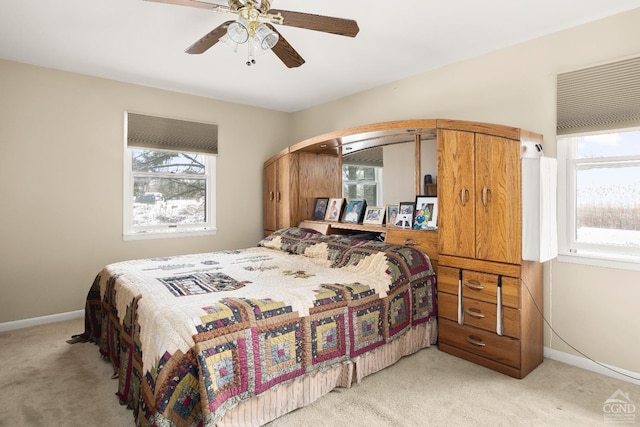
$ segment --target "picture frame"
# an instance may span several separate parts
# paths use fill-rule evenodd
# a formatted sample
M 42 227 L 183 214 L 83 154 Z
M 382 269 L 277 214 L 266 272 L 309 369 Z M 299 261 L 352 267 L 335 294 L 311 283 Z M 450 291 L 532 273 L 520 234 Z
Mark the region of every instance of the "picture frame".
M 438 205 L 438 200 L 436 196 L 430 196 L 420 195 L 416 196 L 415 207 L 415 214 L 413 220 L 413 229 L 421 230 L 428 229 L 437 229 Z
M 384 221 L 385 217 L 385 207 L 377 206 L 368 206 L 364 214 L 363 219 L 363 224 L 382 225 Z
M 316 198 L 314 208 L 313 220 L 324 220 L 325 218 L 328 205 L 329 201 L 329 198 Z
M 366 201 L 362 199 L 354 199 L 350 200 L 344 210 L 342 217 L 342 223 L 358 223 L 362 222 L 362 218 L 366 209 Z
M 403 228 L 412 228 L 413 221 L 415 208 L 415 202 L 401 202 L 399 205 L 398 215 L 397 216 L 396 227 Z
M 324 219 L 326 221 L 330 221 L 337 222 L 340 220 L 344 204 L 345 198 L 330 198 L 328 202 L 327 207 L 326 213 Z
M 399 212 L 399 205 L 395 204 L 388 204 L 390 205 L 386 205 L 386 223 L 387 227 L 393 228 L 397 227 L 396 222 L 398 221 L 397 216 Z

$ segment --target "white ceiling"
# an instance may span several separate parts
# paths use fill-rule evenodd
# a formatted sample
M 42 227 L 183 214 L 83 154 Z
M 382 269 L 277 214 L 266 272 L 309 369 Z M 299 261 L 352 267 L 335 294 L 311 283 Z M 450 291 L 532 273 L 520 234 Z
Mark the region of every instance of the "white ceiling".
M 236 16 L 199 8 L 163 4 L 140 0 L 2 0 L 0 11 L 0 58 L 31 64 L 288 112 L 296 111 L 377 86 L 567 28 L 639 7 L 640 0 L 408 0 L 393 2 L 362 0 L 318 0 L 314 1 L 272 0 L 272 8 L 354 19 L 361 29 L 356 39 L 280 25 L 277 29 L 307 62 L 300 67 L 289 69 L 271 52 L 258 56 L 256 65 L 246 67 L 246 49 L 241 46 L 237 53 L 220 42 L 201 55 L 188 55 L 184 50 L 215 27 Z M 225 0 L 205 0 L 214 3 L 227 5 Z

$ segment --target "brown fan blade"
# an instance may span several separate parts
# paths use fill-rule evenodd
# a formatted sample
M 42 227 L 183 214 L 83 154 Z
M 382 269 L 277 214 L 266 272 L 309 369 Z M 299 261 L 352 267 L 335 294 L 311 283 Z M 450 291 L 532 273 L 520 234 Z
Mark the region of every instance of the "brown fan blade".
M 147 1 L 168 4 L 186 6 L 201 8 L 206 9 L 223 12 L 232 12 L 228 6 L 224 6 L 205 2 L 196 0 L 144 0 Z
M 289 68 L 293 68 L 298 67 L 305 63 L 305 61 L 298 53 L 278 31 L 272 25 L 267 23 L 268 24 L 264 24 L 273 31 L 279 35 L 279 39 L 275 46 L 271 49 L 285 65 Z
M 350 37 L 354 37 L 358 34 L 359 30 L 357 22 L 353 20 L 339 18 L 305 13 L 288 11 L 284 10 L 270 9 L 268 14 L 280 14 L 283 18 L 282 25 L 290 26 L 324 32 Z
M 218 42 L 220 38 L 226 34 L 227 28 L 233 21 L 226 21 L 214 29 L 190 46 L 186 51 L 187 53 L 192 54 L 200 54 L 204 52 L 210 48 Z

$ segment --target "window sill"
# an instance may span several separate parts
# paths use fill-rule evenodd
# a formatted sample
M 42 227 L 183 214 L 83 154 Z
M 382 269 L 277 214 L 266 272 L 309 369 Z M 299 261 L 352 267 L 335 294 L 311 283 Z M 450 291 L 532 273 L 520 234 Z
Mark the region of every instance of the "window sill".
M 579 254 L 569 253 L 559 254 L 557 258 L 558 262 L 562 262 L 602 267 L 625 270 L 640 271 L 640 257 L 636 256 L 616 256 L 598 253 L 583 253 Z
M 144 240 L 156 239 L 175 238 L 194 237 L 215 235 L 218 230 L 214 228 L 208 229 L 199 228 L 201 229 L 181 229 L 142 231 L 137 232 L 123 233 L 123 241 Z

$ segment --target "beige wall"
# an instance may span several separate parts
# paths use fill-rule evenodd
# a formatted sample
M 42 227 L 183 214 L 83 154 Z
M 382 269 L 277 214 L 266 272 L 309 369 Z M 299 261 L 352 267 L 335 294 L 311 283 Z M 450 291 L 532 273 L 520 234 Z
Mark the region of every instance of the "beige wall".
M 556 151 L 555 130 L 555 77 L 557 73 L 640 55 L 640 8 L 630 12 L 575 28 L 390 84 L 294 114 L 294 138 L 299 140 L 330 131 L 367 123 L 410 118 L 448 118 L 490 122 L 520 127 L 544 134 L 545 152 L 554 157 Z M 640 297 L 640 273 L 613 269 L 595 268 L 553 261 L 545 265 L 545 315 L 559 334 L 572 345 L 596 360 L 635 372 L 640 372 L 640 317 L 637 310 Z M 545 345 L 561 352 L 574 352 L 546 329 Z
M 228 249 L 255 245 L 262 235 L 262 165 L 265 160 L 292 142 L 289 137 L 291 115 L 261 109 L 4 61 L 0 63 L 0 323 L 83 309 L 87 292 L 96 274 L 105 264 L 127 259 Z M 123 114 L 125 110 L 174 118 L 215 123 L 219 125 L 219 153 L 217 165 L 217 236 L 167 239 L 125 242 L 122 238 L 123 137 Z M 239 205 L 245 207 L 239 212 L 231 207 Z M 248 116 L 252 126 L 245 126 Z

